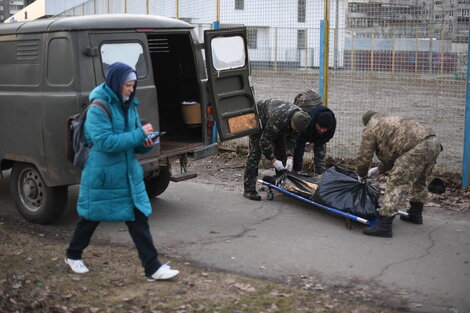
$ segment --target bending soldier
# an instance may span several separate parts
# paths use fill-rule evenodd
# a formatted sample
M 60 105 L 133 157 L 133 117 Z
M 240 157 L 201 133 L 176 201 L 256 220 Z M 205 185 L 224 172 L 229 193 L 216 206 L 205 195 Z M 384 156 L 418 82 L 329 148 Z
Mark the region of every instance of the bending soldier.
M 261 132 L 249 136 L 249 149 L 244 176 L 244 197 L 253 200 L 262 200 L 256 189 L 256 181 L 258 173 L 258 165 L 262 154 L 269 160 L 270 160 L 278 175 L 284 170 L 292 171 L 293 167 L 293 158 L 294 150 L 298 133 L 302 132 L 308 125 L 310 121 L 310 116 L 299 107 L 290 103 L 275 99 L 260 101 L 257 104 L 260 119 L 263 129 Z
M 389 171 L 389 177 L 386 185 L 383 205 L 379 210 L 379 222 L 373 226 L 364 229 L 364 234 L 372 236 L 387 237 L 392 237 L 392 222 L 399 209 L 403 206 L 403 196 L 411 184 L 412 186 L 412 194 L 410 200 L 409 216 L 400 216 L 402 220 L 416 224 L 422 224 L 422 216 L 423 204 L 427 197 L 426 180 L 432 171 L 442 147 L 433 130 L 426 125 L 410 119 L 382 114 L 369 110 L 362 116 L 364 128 L 356 162 L 356 170 L 360 181 L 364 181 L 365 176 L 370 177 Z M 379 167 L 369 169 L 374 153 L 374 151 L 381 163 Z

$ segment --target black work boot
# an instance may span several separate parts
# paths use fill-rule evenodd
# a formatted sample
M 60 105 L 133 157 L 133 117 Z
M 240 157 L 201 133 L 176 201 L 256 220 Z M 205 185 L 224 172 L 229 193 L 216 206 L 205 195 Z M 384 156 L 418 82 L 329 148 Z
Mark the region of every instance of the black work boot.
M 248 191 L 244 191 L 243 196 L 251 200 L 260 201 L 261 199 L 261 197 L 256 190 L 250 190 Z
M 392 229 L 392 223 L 394 219 L 395 216 L 387 217 L 380 216 L 378 222 L 373 226 L 368 227 L 363 230 L 363 233 L 366 235 L 380 237 L 385 237 L 389 238 L 393 236 Z
M 408 212 L 408 216 L 404 216 L 402 215 L 401 214 L 400 219 L 404 221 L 416 224 L 423 224 L 422 214 L 423 208 L 423 203 L 417 202 L 410 202 L 410 209 L 406 212 Z

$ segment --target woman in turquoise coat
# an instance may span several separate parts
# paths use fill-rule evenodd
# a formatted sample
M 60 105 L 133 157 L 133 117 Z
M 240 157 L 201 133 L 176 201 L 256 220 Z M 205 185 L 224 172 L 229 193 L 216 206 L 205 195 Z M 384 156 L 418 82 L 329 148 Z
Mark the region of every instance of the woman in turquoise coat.
M 137 72 L 124 63 L 117 62 L 109 66 L 106 77 L 106 82 L 98 86 L 90 93 L 89 100 L 102 102 L 107 106 L 110 116 L 99 107 L 93 106 L 88 110 L 84 128 L 85 136 L 91 149 L 82 174 L 77 209 L 81 219 L 77 225 L 71 241 L 66 253 L 65 261 L 75 273 L 85 273 L 89 271 L 82 260 L 83 250 L 87 247 L 94 232 L 100 221 L 124 221 L 135 244 L 148 280 L 170 279 L 180 273 L 166 265 L 162 265 L 158 260 L 158 254 L 153 242 L 148 223 L 148 217 L 152 210 L 143 179 L 143 170 L 135 156 L 136 153 L 146 153 L 152 149 L 156 139 L 150 139 L 146 137 L 154 131 L 151 124 L 141 125 L 137 109 L 139 103 L 135 96 L 137 80 Z

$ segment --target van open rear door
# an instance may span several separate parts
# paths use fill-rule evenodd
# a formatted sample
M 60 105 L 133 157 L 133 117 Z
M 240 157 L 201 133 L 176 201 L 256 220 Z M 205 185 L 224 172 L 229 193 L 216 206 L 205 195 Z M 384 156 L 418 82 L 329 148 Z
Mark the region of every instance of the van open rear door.
M 246 28 L 235 28 L 237 29 L 213 30 L 204 31 L 206 63 L 210 89 L 214 111 L 220 139 L 224 141 L 252 134 L 261 129 L 255 102 L 250 85 L 248 54 L 246 42 Z

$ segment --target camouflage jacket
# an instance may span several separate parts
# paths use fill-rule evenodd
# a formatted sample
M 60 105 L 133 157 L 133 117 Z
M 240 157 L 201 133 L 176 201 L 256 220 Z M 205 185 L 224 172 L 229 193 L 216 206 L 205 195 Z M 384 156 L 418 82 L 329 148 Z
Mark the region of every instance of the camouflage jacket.
M 298 135 L 291 127 L 291 118 L 295 111 L 302 111 L 299 107 L 291 103 L 275 99 L 264 100 L 257 103 L 259 115 L 263 129 L 260 141 L 260 145 L 261 151 L 269 161 L 274 158 L 273 145 L 274 140 L 284 139 L 286 156 L 293 156 L 297 137 Z
M 383 114 L 374 114 L 364 128 L 356 162 L 356 171 L 359 176 L 363 177 L 367 176 L 368 170 L 375 152 L 381 163 L 379 167 L 380 172 L 386 172 L 392 168 L 396 159 L 409 150 L 428 137 L 435 136 L 435 132 L 429 127 L 411 119 Z

